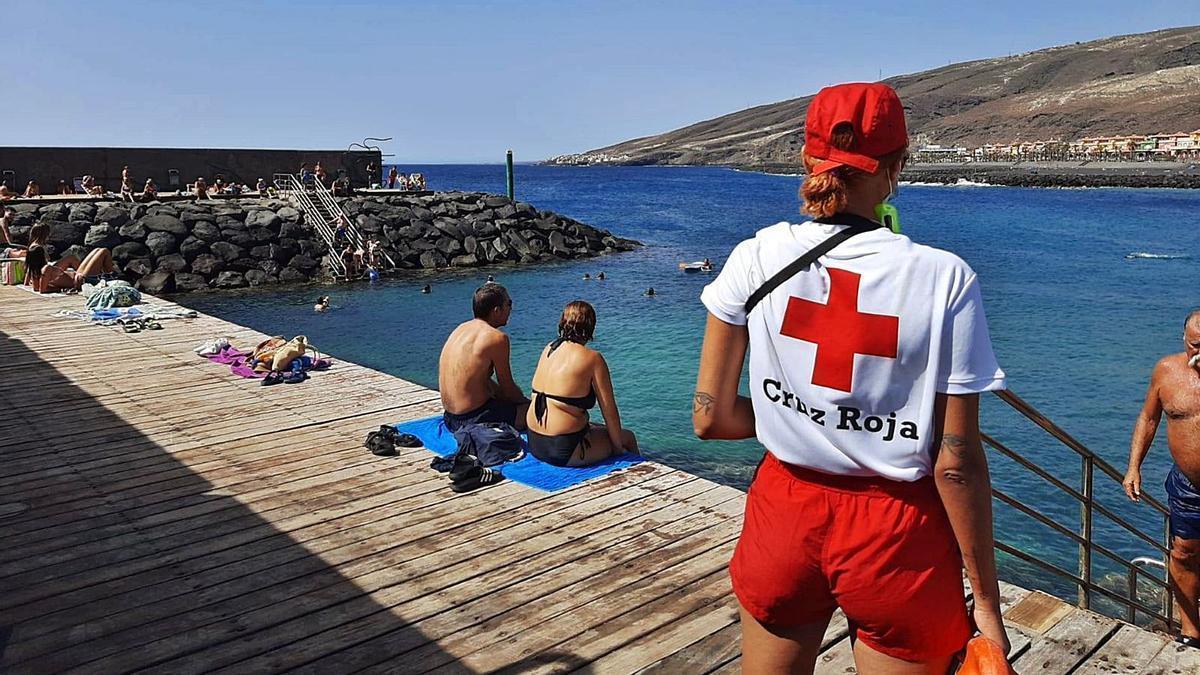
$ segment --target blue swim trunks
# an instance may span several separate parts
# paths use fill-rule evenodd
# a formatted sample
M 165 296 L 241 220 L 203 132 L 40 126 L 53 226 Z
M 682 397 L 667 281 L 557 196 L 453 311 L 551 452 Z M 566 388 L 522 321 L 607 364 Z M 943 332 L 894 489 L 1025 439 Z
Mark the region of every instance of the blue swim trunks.
M 1168 503 L 1170 514 L 1170 528 L 1172 535 L 1183 539 L 1200 540 L 1200 490 L 1179 470 L 1177 466 L 1173 465 L 1165 481 L 1165 488 L 1168 495 Z

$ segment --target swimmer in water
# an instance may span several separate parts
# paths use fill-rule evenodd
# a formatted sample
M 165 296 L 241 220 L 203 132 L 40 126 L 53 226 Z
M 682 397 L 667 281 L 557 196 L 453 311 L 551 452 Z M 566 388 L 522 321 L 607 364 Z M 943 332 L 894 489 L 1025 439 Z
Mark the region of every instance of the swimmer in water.
M 329 308 L 330 304 L 330 300 L 329 296 L 320 296 L 314 306 L 314 311 L 319 312 L 325 312 Z
M 601 271 L 597 276 L 596 278 L 599 280 L 605 280 L 606 276 L 605 272 Z
M 652 297 L 656 296 L 656 292 L 654 288 L 650 287 L 645 293 L 644 295 L 648 297 Z
M 589 273 L 584 273 L 583 278 L 585 281 L 591 280 L 591 277 Z
M 486 283 L 496 283 L 494 275 L 489 274 L 487 277 Z
M 427 284 L 421 289 L 421 293 L 426 294 L 432 293 L 431 292 L 431 285 Z

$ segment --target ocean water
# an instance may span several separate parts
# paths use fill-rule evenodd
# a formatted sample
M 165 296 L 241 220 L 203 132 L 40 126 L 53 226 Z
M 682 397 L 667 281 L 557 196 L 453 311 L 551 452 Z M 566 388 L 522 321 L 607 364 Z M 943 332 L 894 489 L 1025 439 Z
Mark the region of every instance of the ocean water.
M 711 257 L 719 265 L 736 243 L 777 220 L 799 220 L 797 193 L 800 179 L 716 168 L 612 167 L 583 168 L 517 165 L 517 198 L 646 243 L 639 251 L 576 262 L 414 275 L 375 283 L 186 296 L 185 305 L 273 334 L 306 334 L 321 350 L 433 387 L 442 338 L 470 314 L 470 294 L 491 273 L 510 290 L 515 306 L 510 327 L 516 381 L 527 390 L 539 350 L 553 337 L 561 306 L 576 298 L 590 301 L 599 312 L 595 346 L 609 359 L 623 423 L 636 432 L 649 457 L 715 480 L 745 488 L 762 450 L 755 442 L 700 442 L 692 434 L 689 410 L 706 312 L 697 297 L 710 275 L 680 273 L 677 263 Z M 995 350 L 1014 390 L 1123 473 L 1131 431 L 1155 360 L 1182 347 L 1182 319 L 1199 301 L 1196 213 L 1200 212 L 1200 191 L 1109 189 L 1031 189 L 964 185 L 947 187 L 903 186 L 897 200 L 905 232 L 915 240 L 958 252 L 980 276 Z M 1071 485 L 1080 485 L 1079 456 L 989 396 L 984 402 L 983 429 Z M 992 452 L 993 483 L 1062 525 L 1078 530 L 1080 506 L 1034 474 Z M 1068 570 L 1077 571 L 1077 548 L 1062 535 L 1005 505 L 996 504 L 997 538 Z M 504 166 L 401 166 L 425 173 L 430 188 L 504 192 Z M 1161 539 L 1162 521 L 1146 506 L 1130 506 L 1117 483 L 1097 472 L 1094 487 L 1104 505 Z M 1005 555 L 1001 558 L 1004 578 L 1065 595 L 1074 587 Z M 1097 540 L 1125 559 L 1153 551 L 1097 516 Z M 1154 445 L 1144 468 L 1145 490 L 1159 497 L 1170 459 L 1163 438 Z M 1122 588 L 1116 566 L 1098 555 L 1092 573 Z M 311 311 L 313 299 L 327 292 L 334 308 L 324 315 Z M 605 281 L 582 281 L 583 273 L 608 275 Z M 434 289 L 428 296 L 418 290 L 428 282 Z

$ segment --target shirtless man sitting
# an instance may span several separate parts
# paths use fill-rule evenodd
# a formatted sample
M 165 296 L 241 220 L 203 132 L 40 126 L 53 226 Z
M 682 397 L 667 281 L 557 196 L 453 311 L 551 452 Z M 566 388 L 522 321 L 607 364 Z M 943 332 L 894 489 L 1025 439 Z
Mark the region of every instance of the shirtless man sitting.
M 1171 551 L 1169 565 L 1169 576 L 1181 623 L 1181 636 L 1175 640 L 1189 646 L 1200 647 L 1200 614 L 1197 603 L 1200 598 L 1200 487 L 1200 406 L 1200 309 L 1194 309 L 1184 323 L 1184 351 L 1164 357 L 1155 365 L 1146 399 L 1134 429 L 1128 468 L 1123 484 L 1126 494 L 1135 502 L 1141 499 L 1141 465 L 1151 445 L 1163 412 L 1167 414 L 1167 442 L 1174 462 L 1165 483 L 1170 513 Z
M 467 424 L 493 422 L 503 422 L 523 430 L 528 400 L 513 379 L 510 364 L 510 339 L 500 328 L 508 323 L 513 304 L 506 289 L 501 284 L 485 284 L 475 291 L 473 299 L 474 318 L 459 325 L 447 338 L 439 359 L 439 385 L 446 427 L 452 432 Z

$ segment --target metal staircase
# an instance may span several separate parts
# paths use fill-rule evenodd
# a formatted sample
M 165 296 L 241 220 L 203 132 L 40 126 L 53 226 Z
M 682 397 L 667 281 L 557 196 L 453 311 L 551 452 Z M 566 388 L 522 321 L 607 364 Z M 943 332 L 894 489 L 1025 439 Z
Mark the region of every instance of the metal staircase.
M 295 174 L 277 173 L 273 177 L 274 186 L 280 194 L 286 197 L 305 213 L 305 220 L 323 239 L 329 252 L 327 259 L 333 278 L 347 278 L 347 271 L 341 257 L 342 245 L 336 240 L 335 233 L 340 220 L 345 222 L 348 243 L 357 249 L 367 251 L 367 242 L 354 223 L 343 210 L 328 189 L 316 179 L 304 183 Z M 395 262 L 381 247 L 379 253 L 386 269 L 395 269 Z

